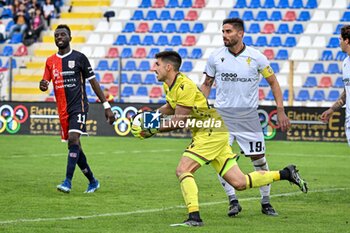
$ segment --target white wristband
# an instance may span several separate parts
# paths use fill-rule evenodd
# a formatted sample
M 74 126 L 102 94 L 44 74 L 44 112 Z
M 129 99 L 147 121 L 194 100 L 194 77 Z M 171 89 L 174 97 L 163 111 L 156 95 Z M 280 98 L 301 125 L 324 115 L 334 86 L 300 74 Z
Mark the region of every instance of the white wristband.
M 105 109 L 111 108 L 111 106 L 107 101 L 103 103 L 104 110 Z

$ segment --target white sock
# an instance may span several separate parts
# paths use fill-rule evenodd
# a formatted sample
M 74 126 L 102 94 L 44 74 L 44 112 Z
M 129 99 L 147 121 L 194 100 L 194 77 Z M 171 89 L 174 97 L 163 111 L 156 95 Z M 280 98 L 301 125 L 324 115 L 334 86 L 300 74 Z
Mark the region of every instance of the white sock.
M 257 160 L 254 160 L 253 163 L 255 171 L 261 171 L 261 170 L 265 171 L 269 171 L 269 169 L 266 158 L 264 157 Z M 268 185 L 260 187 L 260 191 L 262 199 L 261 200 L 261 204 L 266 204 L 270 202 L 270 193 L 271 185 Z
M 218 174 L 218 178 L 227 195 L 229 199 L 229 201 L 236 200 L 237 200 L 235 193 L 235 191 L 234 187 L 233 187 L 219 175 Z

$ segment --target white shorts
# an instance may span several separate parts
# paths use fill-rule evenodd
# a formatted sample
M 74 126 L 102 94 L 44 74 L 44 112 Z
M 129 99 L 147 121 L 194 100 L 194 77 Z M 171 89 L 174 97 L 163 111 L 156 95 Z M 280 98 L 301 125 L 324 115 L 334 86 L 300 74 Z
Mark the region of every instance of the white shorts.
M 225 123 L 230 133 L 230 137 L 229 141 L 231 146 L 235 139 L 243 152 L 244 152 L 245 156 L 259 155 L 265 153 L 265 145 L 264 134 L 263 134 L 260 122 L 256 120 L 252 121 L 235 121 L 230 119 L 225 121 Z

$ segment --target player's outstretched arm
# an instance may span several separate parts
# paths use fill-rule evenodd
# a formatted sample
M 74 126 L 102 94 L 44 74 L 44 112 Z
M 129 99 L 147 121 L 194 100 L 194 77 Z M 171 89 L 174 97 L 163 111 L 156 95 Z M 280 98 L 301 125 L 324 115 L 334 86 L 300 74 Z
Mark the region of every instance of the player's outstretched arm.
M 277 116 L 278 124 L 280 127 L 282 131 L 284 131 L 288 130 L 291 125 L 290 121 L 286 114 L 285 113 L 283 103 L 283 98 L 281 89 L 277 79 L 275 75 L 274 74 L 266 78 L 266 79 L 270 86 L 275 99 L 277 110 Z
M 109 103 L 107 102 L 106 98 L 103 93 L 99 84 L 95 78 L 89 80 L 92 87 L 95 93 L 98 97 L 101 102 L 102 103 L 105 110 L 105 116 L 107 120 L 108 123 L 112 125 L 114 123 L 115 119 L 115 117 L 112 111 L 111 112 L 111 107 Z
M 42 79 L 39 84 L 39 89 L 44 92 L 48 90 L 49 82 L 49 81 Z
M 329 121 L 330 118 L 334 112 L 339 110 L 346 102 L 346 94 L 345 90 L 344 90 L 336 102 L 327 110 L 322 113 L 321 118 L 320 116 L 321 121 L 325 122 L 325 123 Z
M 214 82 L 215 78 L 211 77 L 207 75 L 206 76 L 206 77 L 203 83 L 200 88 L 202 92 L 205 96 L 207 99 L 210 93 L 211 88 Z

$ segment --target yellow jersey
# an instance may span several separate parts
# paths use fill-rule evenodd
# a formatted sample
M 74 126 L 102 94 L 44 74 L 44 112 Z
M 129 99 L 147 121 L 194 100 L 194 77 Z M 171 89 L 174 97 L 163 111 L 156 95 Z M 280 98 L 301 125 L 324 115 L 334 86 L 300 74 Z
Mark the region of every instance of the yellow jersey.
M 210 107 L 205 96 L 191 79 L 189 79 L 186 75 L 182 73 L 178 73 L 174 81 L 170 87 L 165 83 L 163 83 L 163 87 L 166 95 L 166 100 L 174 110 L 176 107 L 176 105 L 193 108 L 188 118 L 187 123 L 188 123 L 187 127 L 190 128 L 193 133 L 200 131 L 210 132 L 215 131 L 219 131 L 215 129 L 220 129 L 227 132 L 224 127 L 224 124 L 220 116 L 215 109 Z

